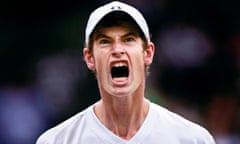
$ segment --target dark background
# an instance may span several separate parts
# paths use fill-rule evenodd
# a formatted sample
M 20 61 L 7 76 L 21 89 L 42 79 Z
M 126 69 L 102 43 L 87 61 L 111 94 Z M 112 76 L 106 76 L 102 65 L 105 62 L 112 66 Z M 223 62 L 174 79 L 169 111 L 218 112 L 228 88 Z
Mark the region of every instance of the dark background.
M 18 144 L 25 143 L 23 144 L 32 143 L 40 133 L 82 110 L 99 99 L 99 96 L 95 79 L 93 74 L 87 70 L 82 58 L 82 49 L 84 46 L 84 32 L 89 14 L 97 7 L 109 1 L 93 0 L 84 1 L 78 0 L 37 0 L 33 1 L 27 0 L 6 0 L 0 2 L 0 99 L 3 109 L 7 107 L 9 102 L 13 105 L 17 96 L 17 102 L 21 100 L 22 95 L 27 102 L 32 103 L 42 120 L 42 127 L 36 129 L 35 134 L 31 138 L 27 138 L 16 135 L 8 129 L 16 129 L 12 126 L 18 126 L 12 123 L 8 126 L 4 125 L 8 116 L 10 120 L 12 113 L 5 110 L 1 116 L 2 129 L 0 133 L 4 138 L 0 138 L 0 143 L 13 144 L 15 143 L 3 136 L 12 134 L 18 138 Z M 158 94 L 163 96 L 157 96 L 158 103 L 162 104 L 174 111 L 177 105 L 182 104 L 196 110 L 200 118 L 196 120 L 212 132 L 217 139 L 219 135 L 229 136 L 233 140 L 232 135 L 238 137 L 239 133 L 239 73 L 240 63 L 238 58 L 240 54 L 239 36 L 240 32 L 240 2 L 233 0 L 163 0 L 133 1 L 126 1 L 137 7 L 147 19 L 154 42 L 159 40 L 159 36 L 167 29 L 174 27 L 193 28 L 204 34 L 211 44 L 212 51 L 206 62 L 200 66 L 197 66 L 180 68 L 173 65 L 167 65 L 157 61 L 159 56 L 156 56 L 155 61 L 152 66 L 153 77 L 150 81 L 151 85 L 149 89 L 156 89 Z M 80 69 L 74 70 L 74 66 L 70 68 L 79 73 L 72 78 L 73 93 L 70 101 L 59 110 L 56 110 L 63 104 L 65 99 L 56 102 L 57 95 L 55 90 L 56 96 L 42 100 L 46 92 L 42 85 L 40 87 L 42 71 L 41 63 L 43 59 L 57 58 L 61 59 L 61 55 L 65 55 L 70 62 L 74 58 L 74 64 Z M 176 100 L 176 98 L 178 102 L 172 104 L 167 101 Z M 157 52 L 161 53 L 161 49 L 156 45 Z M 72 75 L 71 70 L 65 79 Z M 50 85 L 58 85 L 58 81 Z M 220 123 L 213 123 L 219 119 Z M 195 120 L 190 114 L 189 118 Z M 47 70 L 46 74 L 44 76 L 49 74 Z M 184 112 L 178 112 L 185 115 Z
M 88 15 L 96 7 L 103 4 L 108 1 L 87 0 L 83 2 L 79 0 L 70 0 L 66 1 L 62 0 L 58 1 L 54 0 L 33 1 L 27 0 L 18 1 L 10 0 L 1 2 L 1 19 L 0 23 L 1 41 L 0 45 L 1 63 L 1 85 L 9 84 L 21 84 L 28 83 L 31 79 L 28 74 L 37 59 L 44 55 L 65 49 L 79 49 L 80 54 L 83 46 L 84 32 Z M 172 25 L 178 23 L 185 25 L 193 26 L 198 28 L 205 32 L 213 41 L 219 51 L 224 47 L 225 43 L 233 33 L 237 33 L 239 30 L 239 19 L 240 15 L 239 8 L 239 1 L 225 0 L 220 1 L 214 0 L 204 0 L 198 1 L 186 0 L 180 1 L 172 0 L 164 1 L 162 2 L 155 2 L 154 4 L 160 4 L 154 6 L 150 12 L 145 12 L 146 19 L 149 21 L 150 29 L 154 39 L 154 37 L 157 31 L 167 25 Z M 136 5 L 137 1 L 130 1 L 129 3 Z

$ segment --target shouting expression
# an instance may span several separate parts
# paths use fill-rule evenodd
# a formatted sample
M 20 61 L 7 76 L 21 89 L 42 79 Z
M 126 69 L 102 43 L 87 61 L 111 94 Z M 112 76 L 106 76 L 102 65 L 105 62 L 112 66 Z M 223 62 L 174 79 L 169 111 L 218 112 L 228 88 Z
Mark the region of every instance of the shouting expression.
M 148 43 L 144 46 L 144 42 L 134 28 L 128 25 L 120 25 L 122 26 L 105 27 L 98 30 L 94 33 L 93 38 L 92 51 L 89 50 L 89 48 L 85 48 L 84 51 L 85 60 L 87 64 L 89 69 L 95 71 L 99 86 L 101 95 L 107 95 L 121 97 L 132 95 L 138 91 L 143 91 L 145 87 L 146 67 L 151 64 L 154 52 L 154 46 L 152 43 Z

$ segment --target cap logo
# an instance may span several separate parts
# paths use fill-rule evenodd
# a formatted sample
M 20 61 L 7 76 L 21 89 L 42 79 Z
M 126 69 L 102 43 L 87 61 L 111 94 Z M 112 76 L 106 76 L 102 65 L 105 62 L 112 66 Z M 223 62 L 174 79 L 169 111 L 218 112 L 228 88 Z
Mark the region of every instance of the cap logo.
M 119 6 L 115 6 L 111 7 L 111 10 L 121 10 L 121 7 Z

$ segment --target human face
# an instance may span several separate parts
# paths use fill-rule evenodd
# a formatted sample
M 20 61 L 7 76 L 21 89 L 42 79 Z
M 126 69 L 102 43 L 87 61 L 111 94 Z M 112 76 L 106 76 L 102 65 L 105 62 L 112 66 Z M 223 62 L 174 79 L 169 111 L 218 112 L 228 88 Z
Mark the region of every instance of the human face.
M 93 51 L 90 52 L 88 48 L 85 48 L 84 51 L 85 60 L 88 66 L 91 70 L 95 71 L 101 95 L 109 95 L 113 96 L 122 97 L 131 95 L 137 91 L 144 91 L 145 85 L 145 67 L 151 64 L 154 52 L 154 45 L 150 42 L 144 50 L 143 45 L 143 41 L 136 32 L 133 28 L 125 26 L 113 26 L 115 27 L 102 28 L 96 32 L 93 36 Z

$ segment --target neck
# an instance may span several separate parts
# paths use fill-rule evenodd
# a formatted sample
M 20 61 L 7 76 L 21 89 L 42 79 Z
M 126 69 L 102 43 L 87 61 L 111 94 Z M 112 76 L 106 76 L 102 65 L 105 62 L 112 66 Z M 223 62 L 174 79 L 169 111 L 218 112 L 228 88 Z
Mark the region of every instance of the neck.
M 119 98 L 116 100 L 111 101 L 113 102 L 108 102 L 105 100 L 101 100 L 95 107 L 95 112 L 100 121 L 110 130 L 116 135 L 120 137 L 125 139 L 129 139 L 133 137 L 139 129 L 141 126 L 147 115 L 149 107 L 147 100 L 143 97 L 142 99 L 134 98 L 131 99 L 133 100 L 126 100 L 126 98 Z

